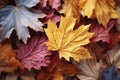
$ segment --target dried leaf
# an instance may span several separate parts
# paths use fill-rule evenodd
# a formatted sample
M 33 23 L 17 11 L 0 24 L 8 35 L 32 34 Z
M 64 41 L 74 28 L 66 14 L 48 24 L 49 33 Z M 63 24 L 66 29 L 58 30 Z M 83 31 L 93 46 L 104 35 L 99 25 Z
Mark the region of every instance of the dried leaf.
M 110 48 L 114 48 L 118 43 L 120 40 L 120 32 L 116 32 L 116 33 L 112 35 L 110 41 L 109 46 Z
M 49 19 L 53 22 L 57 23 L 58 22 L 60 21 L 60 15 L 55 14 L 55 10 L 53 9 L 49 11 L 45 10 L 43 10 L 44 14 L 45 12 L 47 16 L 45 17 L 45 21 L 42 22 L 45 24 L 47 24 Z
M 47 6 L 47 2 L 53 9 L 57 9 L 55 10 L 59 9 L 60 5 L 61 7 L 61 0 L 40 0 L 40 6 L 43 8 Z
M 58 55 L 57 53 L 54 57 L 54 59 L 53 57 L 51 62 L 52 64 L 44 70 L 40 71 L 38 75 L 37 76 L 37 80 L 63 80 L 63 76 L 65 75 L 66 76 L 72 76 L 76 74 L 78 70 L 76 69 L 74 65 L 68 62 L 63 58 L 60 60 Z
M 40 11 L 34 10 L 35 9 L 30 9 L 30 7 L 32 7 L 36 5 L 39 1 L 40 0 L 14 0 L 16 1 L 16 5 L 18 6 L 15 6 L 9 5 L 4 8 L 0 10 L 0 23 L 2 27 L 1 26 L 0 33 L 0 41 L 2 41 L 6 39 L 7 38 L 9 38 L 13 30 L 15 30 L 17 34 L 19 39 L 21 39 L 25 44 L 27 41 L 28 37 L 30 37 L 28 29 L 25 27 L 29 27 L 28 26 L 34 30 L 37 31 L 43 31 L 42 26 L 43 25 L 39 20 L 38 22 L 38 18 L 42 18 L 46 15 L 44 14 Z
M 47 41 L 47 37 L 43 34 L 41 33 L 37 33 L 33 35 L 32 36 L 29 40 L 28 38 L 28 41 L 26 45 L 23 43 L 22 42 L 17 44 L 18 46 L 18 50 L 16 51 L 17 53 L 17 58 L 20 59 L 25 68 L 27 68 L 29 70 L 32 68 L 40 70 L 42 66 L 46 67 L 47 66 L 50 64 L 49 56 L 48 58 L 47 56 L 51 55 L 51 51 L 49 51 L 48 52 L 47 47 L 44 43 Z
M 109 51 L 108 52 L 108 58 L 107 58 L 109 63 L 112 65 L 113 65 L 118 69 L 120 69 L 120 46 L 119 45 Z
M 64 0 L 64 4 L 62 5 L 62 9 L 58 12 L 62 13 L 67 14 L 67 10 L 68 12 L 67 8 L 68 10 L 71 6 L 73 14 L 73 15 L 76 19 L 77 17 L 77 23 L 79 23 L 80 19 L 80 12 L 78 4 L 78 0 L 73 0 L 75 1 L 71 0 Z
M 20 65 L 19 61 L 15 58 L 15 53 L 11 46 L 11 43 L 9 42 L 4 42 L 6 43 L 1 44 L 3 43 L 0 43 L 0 73 L 2 71 L 7 72 L 11 72 L 17 69 L 17 67 L 21 66 Z
M 103 48 L 97 43 L 90 43 L 90 44 L 85 47 L 89 50 L 89 52 L 96 56 L 96 59 L 99 60 L 106 58 L 105 54 L 104 56 L 105 48 Z
M 106 29 L 107 23 L 108 23 L 110 19 L 115 18 L 113 19 L 119 18 L 118 14 L 117 13 L 114 8 L 115 8 L 115 4 L 114 0 L 79 0 L 79 6 L 81 10 L 82 8 L 81 13 L 81 14 L 88 17 L 89 18 L 97 18 L 97 19 L 99 23 L 100 24 L 102 24 Z
M 100 76 L 100 74 L 104 66 L 102 61 L 101 59 L 98 63 L 96 60 L 97 59 L 91 59 L 87 60 L 81 60 L 81 62 L 79 63 L 75 63 L 75 64 L 79 70 L 79 74 L 78 72 L 77 77 L 81 80 L 97 80 Z
M 70 57 L 71 57 L 77 61 L 79 62 L 79 60 L 84 59 L 92 58 L 91 57 L 89 53 L 86 48 L 82 47 L 83 46 L 89 43 L 90 42 L 89 40 L 93 35 L 93 33 L 88 32 L 89 27 L 90 25 L 85 26 L 83 25 L 78 28 L 79 29 L 73 30 L 75 23 L 76 19 L 74 17 L 73 19 L 72 9 L 69 9 L 68 12 L 65 17 L 61 17 L 61 19 L 60 24 L 58 29 L 56 24 L 51 22 L 50 20 L 48 23 L 48 28 L 46 28 L 44 29 L 47 35 L 49 40 L 46 44 L 47 45 L 49 50 L 58 51 L 59 51 L 59 56 L 60 58 L 64 57 L 68 62 Z
M 120 80 L 120 77 L 117 73 L 115 66 L 113 66 L 111 67 L 104 70 L 106 71 L 103 71 L 102 76 L 101 75 L 102 80 Z
M 111 20 L 108 24 L 106 30 L 102 25 L 98 25 L 98 24 L 95 26 L 93 25 L 90 30 L 90 32 L 91 32 L 95 33 L 91 40 L 91 42 L 96 42 L 101 41 L 109 43 L 110 39 L 112 34 L 110 32 L 113 27 L 114 27 L 116 20 Z

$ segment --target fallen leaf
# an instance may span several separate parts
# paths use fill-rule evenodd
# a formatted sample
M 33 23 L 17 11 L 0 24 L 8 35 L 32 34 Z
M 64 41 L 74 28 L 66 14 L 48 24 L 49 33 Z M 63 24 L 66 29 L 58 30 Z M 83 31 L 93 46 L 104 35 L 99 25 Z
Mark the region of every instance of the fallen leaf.
M 74 63 L 79 70 L 79 72 L 80 73 L 76 74 L 79 79 L 82 80 L 95 80 L 99 79 L 99 78 L 101 74 L 101 72 L 104 67 L 102 60 L 101 59 L 98 63 L 95 58 L 93 59 L 83 60 L 82 59 L 80 63 L 75 63 L 74 61 Z
M 45 24 L 49 23 L 48 22 L 48 20 L 52 20 L 51 21 L 56 23 L 59 22 L 61 17 L 60 16 L 60 15 L 55 14 L 55 10 L 53 9 L 49 10 L 51 11 L 48 10 L 48 12 L 46 9 L 42 11 L 46 14 L 45 20 L 42 22 Z
M 119 18 L 119 17 L 115 9 L 115 1 L 113 0 L 79 0 L 79 6 L 81 10 L 81 14 L 84 16 L 87 16 L 89 18 L 97 18 L 97 19 L 99 23 L 100 24 L 102 24 L 106 29 L 107 23 L 108 23 L 110 19 L 114 19 Z
M 91 42 L 96 42 L 100 41 L 109 43 L 111 38 L 111 34 L 112 35 L 110 32 L 112 28 L 113 28 L 116 22 L 116 20 L 110 20 L 110 22 L 108 24 L 106 29 L 101 25 L 97 24 L 96 26 L 93 25 L 92 27 L 91 25 L 90 32 L 93 32 L 94 34 L 91 40 Z
M 67 62 L 64 58 L 60 59 L 59 58 L 58 54 L 57 54 L 52 58 L 51 63 L 51 65 L 45 69 L 39 72 L 39 74 L 37 76 L 37 80 L 63 80 L 63 76 L 74 76 L 77 72 L 78 71 L 75 66 L 71 63 Z
M 116 32 L 116 33 L 112 35 L 110 41 L 109 46 L 110 48 L 114 48 L 118 43 L 120 40 L 120 32 Z
M 96 56 L 96 60 L 100 60 L 106 58 L 104 54 L 105 50 L 106 52 L 105 48 L 103 48 L 97 43 L 90 43 L 90 44 L 85 47 L 89 50 L 89 51 L 91 54 Z
M 9 5 L 1 9 L 0 10 L 0 23 L 2 27 L 0 29 L 0 41 L 6 40 L 5 39 L 10 37 L 10 36 L 13 31 L 14 30 L 15 30 L 17 35 L 19 36 L 17 37 L 25 43 L 27 42 L 28 37 L 30 37 L 29 32 L 29 30 L 25 27 L 29 27 L 28 26 L 34 30 L 37 31 L 43 31 L 42 26 L 43 25 L 38 19 L 38 18 L 42 18 L 46 15 L 44 14 L 40 11 L 38 11 L 30 8 L 36 5 L 39 1 L 40 0 L 15 0 L 16 2 L 16 6 Z
M 116 71 L 117 71 L 115 67 L 116 66 L 111 66 L 113 67 L 107 68 L 102 72 L 102 77 L 101 75 L 102 80 L 120 80 L 120 76 L 118 75 Z
M 73 14 L 73 15 L 76 19 L 77 17 L 77 23 L 79 23 L 80 19 L 80 12 L 78 4 L 78 0 L 73 0 L 75 1 L 71 0 L 64 0 L 64 4 L 62 5 L 62 9 L 59 10 L 60 13 L 64 13 L 66 15 L 68 10 L 66 9 L 69 9 L 71 6 Z
M 108 58 L 107 59 L 110 64 L 113 65 L 118 69 L 120 69 L 120 46 L 118 45 L 112 49 L 108 51 Z
M 46 67 L 47 66 L 50 64 L 50 57 L 47 57 L 51 55 L 51 51 L 48 51 L 47 49 L 47 45 L 46 47 L 45 43 L 47 40 L 47 36 L 46 38 L 45 34 L 41 33 L 35 33 L 35 35 L 34 33 L 30 39 L 29 38 L 27 43 L 25 46 L 25 44 L 21 42 L 17 44 L 18 48 L 18 50 L 16 50 L 16 54 L 18 55 L 16 55 L 18 59 L 20 59 L 21 62 L 24 66 L 26 68 L 29 70 L 31 70 L 31 68 L 33 68 L 39 70 L 40 70 L 42 66 Z
M 7 72 L 11 72 L 17 69 L 20 65 L 19 61 L 17 60 L 15 56 L 16 56 L 15 53 L 16 52 L 12 49 L 11 44 L 9 41 L 5 41 L 4 43 L 0 43 L 0 73 L 2 71 Z
M 75 25 L 76 20 L 77 19 L 73 18 L 72 9 L 69 9 L 68 12 L 65 17 L 61 17 L 61 19 L 59 27 L 57 29 L 57 25 L 56 24 L 51 22 L 50 20 L 48 23 L 48 27 L 43 29 L 45 30 L 45 32 L 48 37 L 49 41 L 48 39 L 48 42 L 46 42 L 46 46 L 47 45 L 49 50 L 58 51 L 59 51 L 59 56 L 60 58 L 64 57 L 68 62 L 70 57 L 71 57 L 77 61 L 79 62 L 79 60 L 84 59 L 92 58 L 87 49 L 83 47 L 85 45 L 89 43 L 90 42 L 89 40 L 93 35 L 93 33 L 88 32 L 89 27 L 90 25 L 83 26 L 85 25 L 83 25 L 78 28 L 79 29 L 73 30 L 73 29 Z
M 58 10 L 61 5 L 61 0 L 40 0 L 40 6 L 43 8 L 47 6 L 47 2 L 52 8 L 53 9 L 54 9 Z

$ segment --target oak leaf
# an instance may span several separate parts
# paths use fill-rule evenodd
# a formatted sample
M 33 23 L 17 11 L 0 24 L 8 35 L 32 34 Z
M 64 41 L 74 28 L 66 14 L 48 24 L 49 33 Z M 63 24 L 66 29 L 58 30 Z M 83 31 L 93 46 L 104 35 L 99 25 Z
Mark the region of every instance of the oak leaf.
M 2 71 L 7 72 L 11 72 L 17 69 L 17 67 L 21 66 L 20 65 L 19 59 L 18 61 L 15 56 L 16 56 L 15 53 L 16 52 L 12 49 L 11 44 L 9 41 L 5 41 L 4 43 L 0 43 L 0 73 Z
M 58 54 L 54 55 L 54 56 L 51 61 L 51 65 L 45 69 L 39 72 L 39 74 L 37 76 L 37 80 L 63 80 L 63 76 L 74 76 L 78 71 L 78 69 L 71 63 L 67 62 L 64 58 L 60 59 L 59 58 Z
M 21 62 L 24 66 L 26 68 L 29 70 L 31 70 L 31 68 L 33 68 L 39 70 L 40 70 L 42 66 L 46 67 L 47 66 L 50 64 L 50 60 L 49 56 L 51 55 L 51 51 L 47 50 L 47 45 L 46 47 L 45 43 L 47 40 L 47 36 L 46 38 L 45 34 L 40 33 L 36 33 L 29 39 L 28 40 L 28 41 L 26 45 L 25 44 L 21 42 L 17 44 L 18 48 L 18 50 L 16 50 L 17 58 L 21 60 Z
M 79 6 L 81 10 L 81 13 L 83 16 L 87 16 L 89 18 L 97 18 L 97 19 L 99 23 L 100 24 L 101 24 L 105 27 L 106 27 L 108 22 L 109 22 L 110 19 L 115 18 L 113 19 L 119 18 L 118 14 L 117 13 L 114 8 L 115 8 L 115 1 L 113 0 L 79 0 Z
M 88 32 L 88 30 L 90 26 L 90 25 L 83 26 L 85 25 L 83 25 L 78 28 L 79 29 L 73 30 L 73 29 L 75 25 L 76 20 L 77 19 L 73 18 L 72 9 L 69 9 L 65 17 L 61 17 L 61 19 L 59 27 L 57 29 L 57 25 L 56 24 L 51 22 L 50 20 L 48 23 L 48 27 L 43 29 L 45 30 L 45 32 L 48 37 L 49 41 L 48 39 L 48 42 L 46 42 L 46 46 L 47 45 L 49 50 L 58 51 L 59 51 L 59 56 L 60 58 L 64 57 L 68 62 L 70 57 L 71 57 L 77 61 L 79 62 L 79 60 L 84 59 L 86 59 L 91 58 L 90 54 L 87 49 L 83 47 L 85 45 L 91 42 L 89 40 L 93 35 L 93 33 Z

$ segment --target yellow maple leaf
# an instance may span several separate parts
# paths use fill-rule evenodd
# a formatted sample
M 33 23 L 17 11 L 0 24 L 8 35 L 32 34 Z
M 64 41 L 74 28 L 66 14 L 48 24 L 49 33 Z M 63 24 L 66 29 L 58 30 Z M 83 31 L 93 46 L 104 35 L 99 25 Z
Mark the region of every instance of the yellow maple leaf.
M 87 44 L 91 41 L 88 40 L 93 36 L 93 33 L 88 32 L 88 30 L 90 26 L 90 25 L 83 26 L 85 25 L 83 25 L 78 28 L 79 29 L 73 30 L 73 29 L 75 25 L 76 20 L 77 19 L 73 18 L 72 9 L 70 8 L 67 12 L 66 16 L 65 17 L 61 17 L 61 19 L 59 27 L 57 29 L 57 25 L 56 24 L 51 22 L 50 20 L 48 23 L 48 27 L 44 29 L 49 40 L 46 44 L 47 45 L 49 50 L 57 51 L 58 49 L 59 53 L 59 57 L 61 58 L 64 57 L 68 62 L 70 57 L 71 57 L 75 60 L 79 62 L 79 60 L 84 59 L 91 58 L 91 56 L 86 48 L 82 47 L 82 46 Z
M 81 14 L 84 16 L 87 16 L 89 18 L 97 18 L 97 19 L 99 23 L 100 24 L 101 24 L 105 27 L 106 27 L 108 22 L 109 22 L 110 19 L 115 18 L 119 18 L 119 17 L 116 11 L 115 10 L 115 4 L 114 0 L 79 0 L 79 6 L 81 10 Z
M 58 12 L 66 14 L 68 10 L 66 9 L 69 9 L 71 6 L 72 9 L 73 15 L 76 19 L 77 17 L 77 23 L 79 23 L 80 19 L 80 14 L 79 5 L 78 4 L 79 0 L 73 0 L 75 1 L 71 0 L 64 0 L 64 4 L 62 5 L 62 9 Z
M 6 41 L 8 42 L 5 41 L 5 43 L 0 43 L 0 71 L 11 72 L 17 69 L 18 65 L 19 67 L 20 65 L 19 61 L 15 58 L 15 52 L 12 48 L 10 42 Z

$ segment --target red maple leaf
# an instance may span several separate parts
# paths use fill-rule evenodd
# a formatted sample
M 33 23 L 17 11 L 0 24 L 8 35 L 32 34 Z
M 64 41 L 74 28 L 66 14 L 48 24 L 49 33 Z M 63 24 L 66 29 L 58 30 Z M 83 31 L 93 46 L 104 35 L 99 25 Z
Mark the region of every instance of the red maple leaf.
M 101 25 L 94 23 L 91 25 L 90 32 L 91 32 L 95 33 L 92 39 L 91 38 L 91 42 L 96 42 L 100 41 L 109 43 L 110 39 L 112 34 L 110 32 L 113 27 L 114 27 L 116 20 L 110 20 L 108 24 L 106 29 Z
M 26 45 L 25 44 L 21 42 L 17 44 L 18 46 L 17 54 L 17 58 L 20 59 L 25 68 L 27 68 L 29 70 L 32 68 L 40 70 L 42 66 L 48 66 L 50 62 L 49 57 L 46 57 L 50 55 L 51 55 L 51 51 L 48 51 L 47 49 L 47 45 L 46 47 L 45 43 L 47 40 L 47 38 L 44 34 L 40 33 L 41 34 L 37 33 L 35 34 L 33 34 L 35 35 L 31 37 L 28 41 Z

